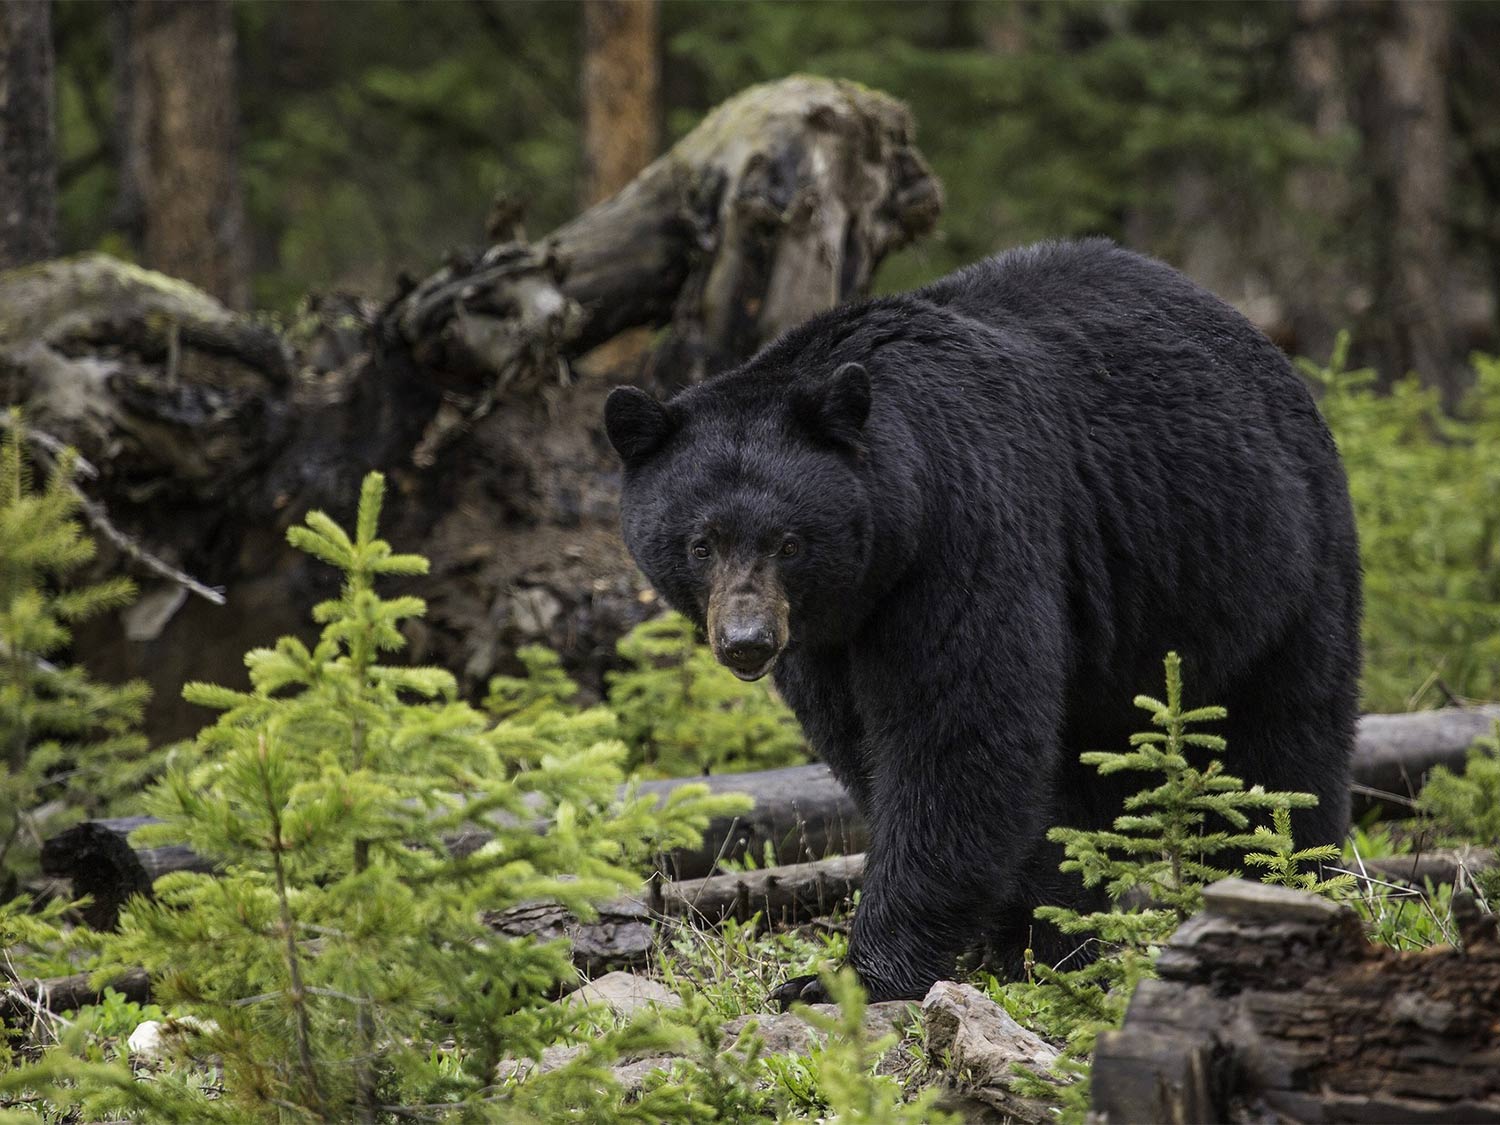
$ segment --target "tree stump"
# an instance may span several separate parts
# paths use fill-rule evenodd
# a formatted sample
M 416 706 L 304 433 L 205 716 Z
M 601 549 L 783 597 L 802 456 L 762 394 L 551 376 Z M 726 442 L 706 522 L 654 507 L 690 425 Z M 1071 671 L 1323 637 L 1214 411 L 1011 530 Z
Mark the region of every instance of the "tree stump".
M 1158 961 L 1159 980 L 1142 982 L 1132 998 L 1122 1030 L 1100 1036 L 1093 1069 L 1093 1110 L 1107 1122 L 1500 1122 L 1500 940 L 1494 916 L 1480 914 L 1466 895 L 1454 898 L 1465 945 L 1404 954 L 1370 944 L 1355 913 L 1316 895 L 1239 880 L 1225 880 L 1207 889 L 1204 911 L 1181 926 Z

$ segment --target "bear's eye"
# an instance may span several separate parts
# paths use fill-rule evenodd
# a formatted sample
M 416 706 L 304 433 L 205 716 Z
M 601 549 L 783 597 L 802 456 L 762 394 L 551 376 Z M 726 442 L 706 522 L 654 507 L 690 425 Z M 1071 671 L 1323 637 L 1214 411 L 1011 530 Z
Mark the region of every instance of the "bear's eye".
M 707 560 L 710 556 L 710 549 L 708 545 L 705 541 L 700 540 L 693 543 L 690 548 L 692 556 L 700 560 Z
M 779 549 L 779 554 L 783 557 L 789 558 L 798 554 L 800 550 L 800 546 L 796 540 L 789 538 L 784 541 Z

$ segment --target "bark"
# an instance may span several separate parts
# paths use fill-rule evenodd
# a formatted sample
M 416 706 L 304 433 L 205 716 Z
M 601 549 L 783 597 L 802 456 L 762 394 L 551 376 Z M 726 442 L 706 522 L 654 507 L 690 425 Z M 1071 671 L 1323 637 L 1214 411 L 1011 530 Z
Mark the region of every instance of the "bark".
M 0 269 L 6 269 L 55 256 L 57 249 L 57 161 L 55 137 L 55 85 L 50 0 L 9 0 L 0 6 Z
M 660 107 L 660 66 L 658 0 L 584 0 L 582 7 L 584 42 L 582 77 L 584 144 L 584 182 L 581 194 L 583 206 L 591 206 L 617 193 L 658 154 Z
M 132 1002 L 145 1003 L 150 999 L 150 978 L 144 969 L 134 968 L 96 987 L 92 982 L 94 974 L 87 973 L 37 980 L 12 980 L 0 994 L 0 1023 L 7 1027 L 20 1027 L 29 1022 L 41 1011 L 59 1013 L 102 1002 L 105 988 L 111 988 Z
M 1461 848 L 1445 849 L 1367 860 L 1362 865 L 1363 872 L 1374 879 L 1397 880 L 1422 889 L 1429 881 L 1434 885 L 1452 885 L 1459 890 L 1472 885 L 1474 874 L 1495 867 L 1497 854 L 1493 849 L 1474 846 L 1466 846 Z
M 128 16 L 128 80 L 122 90 L 128 97 L 124 181 L 127 196 L 139 198 L 140 248 L 144 264 L 197 285 L 235 309 L 248 307 L 250 262 L 238 163 L 239 136 L 234 25 L 228 0 L 131 0 Z
M 1174 1121 L 1221 1122 L 1246 1120 L 1419 1122 L 1500 1120 L 1500 1020 L 1500 940 L 1493 915 L 1482 915 L 1467 895 L 1454 899 L 1465 948 L 1439 947 L 1406 955 L 1369 944 L 1354 912 L 1314 895 L 1228 879 L 1207 889 L 1205 911 L 1180 927 L 1156 964 L 1161 979 L 1141 983 L 1131 1001 L 1123 1029 L 1100 1036 L 1092 1072 L 1092 1110 L 1105 1122 Z
M 729 918 L 744 922 L 759 913 L 767 923 L 791 923 L 825 915 L 848 902 L 863 883 L 865 859 L 863 853 L 831 857 L 823 860 L 650 885 L 647 894 L 653 910 L 659 914 L 715 924 Z
M 511 937 L 530 937 L 542 942 L 568 939 L 573 964 L 587 977 L 592 978 L 611 971 L 643 968 L 648 962 L 656 940 L 648 910 L 639 899 L 622 899 L 600 906 L 595 921 L 582 922 L 556 903 L 533 903 L 488 916 L 485 921 L 496 931 Z
M 1352 133 L 1353 125 L 1340 32 L 1349 10 L 1335 0 L 1296 0 L 1296 24 L 1291 43 L 1291 65 L 1298 116 L 1318 143 L 1320 158 L 1302 164 L 1291 173 L 1289 191 L 1294 210 L 1287 223 L 1289 240 L 1280 253 L 1287 270 L 1282 290 L 1289 295 L 1290 351 L 1322 361 L 1331 356 L 1338 332 L 1352 327 L 1357 311 L 1348 304 L 1353 264 L 1348 259 L 1346 244 L 1351 198 L 1347 164 L 1339 159 L 1340 141 Z
M 705 783 L 714 791 L 747 794 L 756 802 L 748 814 L 711 821 L 699 848 L 679 850 L 659 859 L 660 870 L 672 879 L 702 881 L 647 893 L 647 900 L 657 912 L 745 917 L 759 908 L 787 918 L 835 902 L 841 888 L 850 893 L 862 877 L 862 866 L 854 861 L 868 843 L 867 830 L 851 799 L 823 765 L 810 765 L 759 772 L 648 782 L 639 789 L 662 798 L 682 785 Z M 185 848 L 133 849 L 128 834 L 148 821 L 142 818 L 88 820 L 44 842 L 41 860 L 44 874 L 71 879 L 75 893 L 92 895 L 90 924 L 108 928 L 128 896 L 148 889 L 156 877 L 170 870 L 207 870 L 209 865 Z M 1370 808 L 1371 792 L 1390 792 L 1385 786 L 1409 785 L 1414 793 L 1428 770 L 1438 763 L 1461 770 L 1469 746 L 1500 717 L 1500 706 L 1388 716 L 1372 715 L 1361 718 L 1355 759 L 1356 809 Z M 778 868 L 709 878 L 725 860 L 759 859 L 769 851 Z M 1401 857 L 1386 871 L 1379 860 L 1367 864 L 1372 874 L 1402 878 L 1441 874 L 1441 868 L 1401 870 L 1414 861 Z M 448 843 L 456 854 L 472 851 L 489 838 L 480 825 Z M 845 856 L 849 865 L 810 863 L 828 856 Z M 1477 852 L 1461 859 L 1470 871 L 1483 864 Z
M 209 585 L 226 587 L 228 606 L 218 610 L 148 577 L 128 630 L 102 617 L 78 631 L 77 650 L 101 678 L 146 677 L 154 687 L 147 728 L 160 742 L 192 734 L 206 717 L 178 699 L 185 679 L 244 683 L 241 653 L 287 632 L 306 636 L 309 607 L 334 589 L 329 572 L 286 548 L 283 531 L 314 506 L 346 519 L 366 470 L 384 469 L 392 483 L 382 530 L 401 549 L 421 548 L 433 565 L 420 587 L 430 612 L 409 629 L 412 659 L 451 667 L 472 692 L 498 671 L 519 672 L 513 649 L 536 642 L 555 648 L 588 694 L 598 695 L 619 635 L 658 609 L 618 538 L 619 466 L 598 421 L 611 383 L 626 378 L 669 386 L 745 357 L 772 334 L 865 290 L 881 259 L 934 225 L 941 193 L 912 144 L 910 114 L 883 94 L 831 80 L 793 79 L 753 89 L 726 103 L 623 190 L 535 244 L 508 243 L 453 261 L 383 307 L 343 298 L 314 303 L 318 326 L 297 348 L 184 284 L 96 256 L 56 263 L 43 272 L 0 275 L 0 400 L 25 404 L 31 424 L 79 447 L 102 471 L 88 489 L 131 537 Z M 665 327 L 666 348 L 651 371 L 602 369 L 586 352 L 628 327 Z
M 1413 372 L 1441 391 L 1445 405 L 1452 409 L 1461 395 L 1462 382 L 1450 319 L 1451 296 L 1448 283 L 1451 272 L 1450 219 L 1449 113 L 1446 84 L 1452 32 L 1451 10 L 1447 0 L 1394 0 L 1378 8 L 1372 67 L 1365 107 L 1365 128 L 1375 189 L 1377 251 L 1373 324 L 1383 374 L 1391 380 Z

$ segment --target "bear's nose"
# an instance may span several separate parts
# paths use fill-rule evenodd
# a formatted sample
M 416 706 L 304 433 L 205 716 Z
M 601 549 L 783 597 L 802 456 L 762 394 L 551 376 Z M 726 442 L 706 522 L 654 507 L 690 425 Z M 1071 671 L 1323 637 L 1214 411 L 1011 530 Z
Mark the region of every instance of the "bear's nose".
M 775 641 L 769 630 L 759 625 L 727 626 L 722 632 L 721 650 L 724 661 L 738 672 L 755 672 L 763 668 L 776 653 Z

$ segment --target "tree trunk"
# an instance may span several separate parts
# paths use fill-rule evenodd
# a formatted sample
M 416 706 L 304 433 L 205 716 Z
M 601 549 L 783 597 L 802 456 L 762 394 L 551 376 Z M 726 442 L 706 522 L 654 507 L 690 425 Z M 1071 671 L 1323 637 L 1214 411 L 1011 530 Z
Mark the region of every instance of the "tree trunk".
M 1092 1109 L 1106 1124 L 1152 1121 L 1451 1122 L 1500 1121 L 1500 945 L 1494 915 L 1481 915 L 1470 896 L 1454 896 L 1464 945 L 1404 954 L 1370 944 L 1354 911 L 1312 894 L 1227 879 L 1205 892 L 1205 911 L 1180 927 L 1156 963 L 1161 979 L 1143 982 L 1132 997 L 1123 1029 L 1100 1035 L 1092 1071 Z
M 1451 175 L 1448 159 L 1449 113 L 1446 83 L 1452 25 L 1448 0 L 1394 0 L 1377 8 L 1373 59 L 1364 111 L 1377 210 L 1374 327 L 1383 375 L 1392 380 L 1413 372 L 1440 390 L 1445 404 L 1452 409 L 1462 393 L 1462 378 L 1452 332 L 1448 282 L 1451 270 L 1449 234 Z
M 1356 311 L 1348 303 L 1353 268 L 1347 253 L 1348 224 L 1351 195 L 1347 162 L 1339 158 L 1339 142 L 1353 131 L 1341 31 L 1348 9 L 1336 0 L 1296 0 L 1296 22 L 1291 44 L 1291 63 L 1298 117 L 1318 142 L 1319 156 L 1298 166 L 1291 174 L 1289 192 L 1294 211 L 1287 218 L 1289 240 L 1281 253 L 1293 351 L 1323 362 L 1331 355 L 1339 331 L 1353 328 Z
M 8 0 L 0 5 L 0 270 L 52 257 L 57 253 L 57 168 L 55 134 L 55 85 L 50 0 Z
M 660 113 L 660 60 L 657 0 L 584 0 L 582 80 L 584 141 L 584 174 L 581 196 L 582 206 L 589 207 L 621 191 L 658 153 Z
M 128 123 L 122 180 L 126 197 L 139 197 L 140 251 L 143 262 L 155 270 L 192 282 L 236 309 L 248 308 L 250 265 L 238 165 L 239 134 L 234 25 L 228 0 L 131 0 L 128 17 L 128 60 L 125 67 Z

